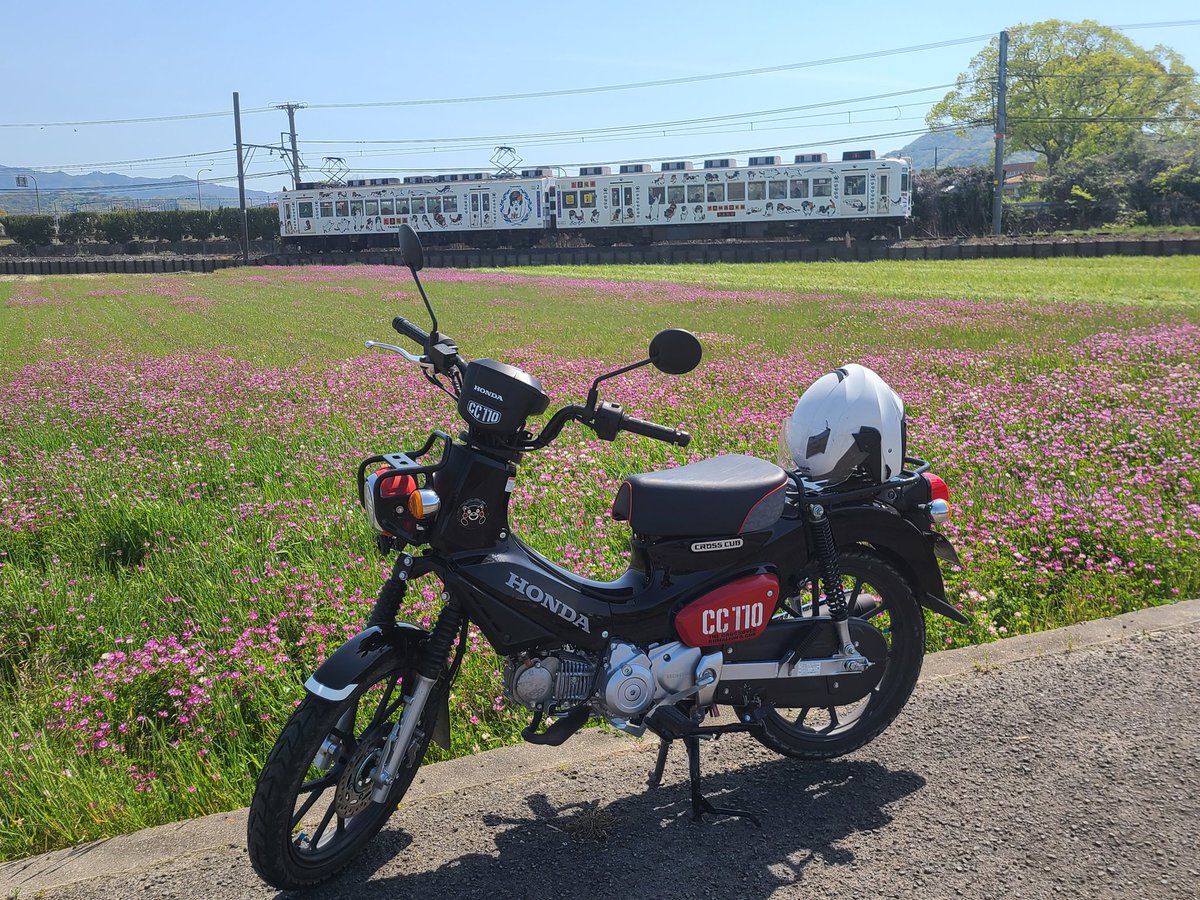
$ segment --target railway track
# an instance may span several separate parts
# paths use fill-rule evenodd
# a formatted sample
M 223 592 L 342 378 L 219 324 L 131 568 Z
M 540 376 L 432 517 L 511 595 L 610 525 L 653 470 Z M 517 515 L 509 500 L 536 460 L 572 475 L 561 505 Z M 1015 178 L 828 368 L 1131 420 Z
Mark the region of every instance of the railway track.
M 1102 238 L 1090 240 L 1070 239 L 1018 240 L 999 242 L 837 242 L 779 241 L 657 244 L 643 247 L 627 246 L 570 248 L 486 249 L 426 248 L 426 266 L 460 268 L 527 266 L 585 266 L 589 265 L 784 262 L 911 260 L 951 260 L 993 258 L 1021 258 L 1200 255 L 1200 236 L 1129 238 Z M 41 275 L 109 273 L 161 273 L 179 271 L 209 272 L 243 264 L 236 256 L 141 255 L 133 257 L 104 256 L 15 258 L 0 256 L 0 275 Z M 311 254 L 280 252 L 252 256 L 248 265 L 263 266 L 378 264 L 400 265 L 399 252 L 377 251 Z

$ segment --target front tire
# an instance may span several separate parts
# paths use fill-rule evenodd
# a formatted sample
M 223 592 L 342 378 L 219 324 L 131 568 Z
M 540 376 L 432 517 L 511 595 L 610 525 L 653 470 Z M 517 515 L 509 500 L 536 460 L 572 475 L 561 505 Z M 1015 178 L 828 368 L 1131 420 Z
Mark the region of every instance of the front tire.
M 890 725 L 909 698 L 917 682 L 923 659 L 925 639 L 924 615 L 910 582 L 892 564 L 871 550 L 858 548 L 840 552 L 840 566 L 850 614 L 867 621 L 882 634 L 888 646 L 883 674 L 873 691 L 857 703 L 824 709 L 810 708 L 784 709 L 768 704 L 755 710 L 741 708 L 738 713 L 756 715 L 762 727 L 754 735 L 762 744 L 783 755 L 806 760 L 823 760 L 843 755 L 866 745 Z M 828 609 L 818 591 L 813 590 L 808 597 L 793 597 L 785 615 L 828 615 Z
M 361 681 L 358 688 L 346 699 L 335 703 L 307 694 L 290 717 L 258 777 L 247 826 L 247 846 L 251 864 L 260 877 L 275 888 L 292 891 L 324 881 L 343 869 L 384 825 L 410 786 L 432 737 L 440 700 L 438 685 L 428 698 L 407 756 L 384 803 L 372 802 L 373 775 L 386 739 L 405 704 L 405 679 L 411 688 L 415 674 L 385 659 Z

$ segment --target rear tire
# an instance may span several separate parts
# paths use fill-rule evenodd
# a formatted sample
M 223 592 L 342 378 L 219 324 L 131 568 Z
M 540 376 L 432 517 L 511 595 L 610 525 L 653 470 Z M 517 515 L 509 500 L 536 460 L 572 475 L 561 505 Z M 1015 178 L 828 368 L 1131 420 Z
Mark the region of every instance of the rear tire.
M 867 744 L 889 726 L 906 703 L 916 684 L 923 660 L 925 636 L 924 615 L 911 585 L 893 564 L 869 549 L 853 549 L 840 553 L 841 571 L 851 614 L 865 619 L 883 635 L 889 646 L 883 674 L 874 690 L 861 701 L 847 706 L 824 709 L 781 709 L 769 704 L 756 709 L 741 707 L 738 714 L 757 715 L 763 727 L 754 736 L 767 747 L 785 756 L 809 760 L 823 760 L 846 754 Z M 791 611 L 800 615 L 828 615 L 822 596 L 813 601 L 810 596 L 791 598 Z
M 371 801 L 374 768 L 379 762 L 384 742 L 404 706 L 404 672 L 390 660 L 384 660 L 376 670 L 369 672 L 352 695 L 336 703 L 308 694 L 290 717 L 258 777 L 247 826 L 247 848 L 252 867 L 265 882 L 281 890 L 295 890 L 316 884 L 340 872 L 383 827 L 410 786 L 430 741 L 441 699 L 440 684 L 429 696 L 407 759 L 402 765 L 385 803 Z M 326 761 L 318 758 L 328 738 L 333 744 Z

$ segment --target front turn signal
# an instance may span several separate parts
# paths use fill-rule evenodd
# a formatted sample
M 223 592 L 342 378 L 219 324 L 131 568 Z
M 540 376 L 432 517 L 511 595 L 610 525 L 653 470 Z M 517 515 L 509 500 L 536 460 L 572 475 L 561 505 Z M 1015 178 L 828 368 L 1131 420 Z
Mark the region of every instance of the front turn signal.
M 413 492 L 408 499 L 408 509 L 413 518 L 421 520 L 431 517 L 437 513 L 440 507 L 440 498 L 434 490 L 425 488 Z

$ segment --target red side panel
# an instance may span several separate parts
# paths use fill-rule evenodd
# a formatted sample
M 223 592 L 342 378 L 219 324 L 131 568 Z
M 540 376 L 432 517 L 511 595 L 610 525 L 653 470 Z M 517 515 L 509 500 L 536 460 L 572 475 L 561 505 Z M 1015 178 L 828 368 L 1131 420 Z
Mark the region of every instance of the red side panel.
M 705 648 L 756 638 L 764 632 L 775 609 L 779 594 L 779 582 L 773 574 L 762 574 L 742 578 L 726 584 L 687 605 L 676 616 L 675 627 L 681 641 L 689 646 Z

